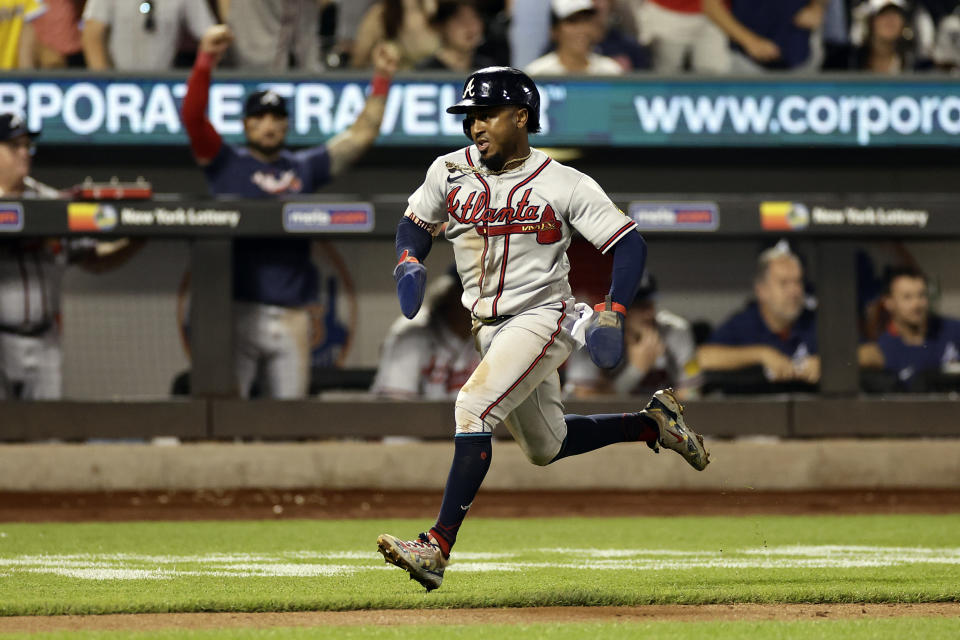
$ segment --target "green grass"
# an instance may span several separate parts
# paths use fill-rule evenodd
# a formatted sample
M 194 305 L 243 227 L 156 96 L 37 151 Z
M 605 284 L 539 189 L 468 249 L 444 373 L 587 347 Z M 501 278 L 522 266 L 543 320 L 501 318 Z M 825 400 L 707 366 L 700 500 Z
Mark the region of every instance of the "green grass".
M 960 636 L 960 619 L 899 618 L 831 621 L 758 622 L 686 622 L 539 624 L 524 625 L 357 627 L 242 629 L 207 631 L 170 630 L 147 632 L 64 632 L 33 634 L 0 634 L 4 640 L 24 639 L 41 640 L 224 640 L 228 638 L 285 640 L 324 639 L 350 640 L 364 638 L 391 640 L 449 637 L 465 640 L 537 639 L 541 638 L 579 640 L 586 638 L 601 640 L 619 640 L 635 638 L 647 640 L 723 640 L 727 639 L 798 640 L 819 640 L 827 637 L 854 640 L 874 640 L 878 638 L 896 638 L 900 640 L 931 640 L 939 638 L 954 638 Z
M 960 601 L 960 515 L 904 516 L 565 519 L 531 520 L 472 519 L 465 524 L 443 587 L 430 595 L 398 569 L 385 566 L 375 550 L 376 535 L 385 531 L 411 537 L 428 523 L 420 521 L 291 521 L 89 524 L 0 524 L 0 615 L 130 612 L 331 610 L 379 608 L 543 606 L 550 605 L 621 605 L 659 603 L 786 602 L 899 602 Z

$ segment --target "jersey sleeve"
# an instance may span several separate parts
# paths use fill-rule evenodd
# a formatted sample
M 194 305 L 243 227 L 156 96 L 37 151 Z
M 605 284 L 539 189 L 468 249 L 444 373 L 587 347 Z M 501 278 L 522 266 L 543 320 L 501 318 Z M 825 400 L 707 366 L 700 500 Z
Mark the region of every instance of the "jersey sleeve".
M 325 185 L 330 181 L 331 175 L 331 164 L 329 152 L 325 144 L 298 151 L 296 156 L 308 181 L 307 187 L 305 191 L 313 192 Z
M 419 219 L 431 224 L 441 224 L 447 221 L 446 204 L 446 179 L 447 171 L 443 159 L 438 157 L 428 169 L 424 182 L 408 199 L 409 208 Z
M 591 177 L 581 174 L 580 179 L 574 187 L 567 210 L 568 219 L 571 225 L 600 251 L 605 253 L 611 248 L 627 233 L 636 228 L 636 223 L 619 210 L 597 183 Z
M 429 345 L 422 331 L 414 330 L 400 331 L 391 334 L 385 342 L 378 367 L 371 390 L 375 394 L 387 396 L 401 396 L 412 397 L 420 395 L 421 390 L 420 385 L 421 373 L 430 355 Z
M 84 20 L 95 20 L 108 25 L 112 23 L 112 3 L 102 0 L 88 0 L 85 6 L 82 16 Z

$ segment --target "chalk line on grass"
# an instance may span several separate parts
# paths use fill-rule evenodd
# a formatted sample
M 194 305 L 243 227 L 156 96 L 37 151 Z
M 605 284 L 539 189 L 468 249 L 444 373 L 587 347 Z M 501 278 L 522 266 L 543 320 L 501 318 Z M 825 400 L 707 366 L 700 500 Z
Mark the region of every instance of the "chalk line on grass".
M 458 552 L 448 570 L 455 572 L 503 572 L 542 569 L 633 571 L 756 569 L 837 569 L 890 567 L 923 564 L 960 565 L 960 548 L 893 547 L 827 545 L 795 545 L 717 550 L 551 548 L 516 549 L 510 552 Z M 362 572 L 386 569 L 377 553 L 357 550 L 321 553 L 306 550 L 268 553 L 219 553 L 186 555 L 110 554 L 30 554 L 0 557 L 0 579 L 11 578 L 23 573 L 55 575 L 84 580 L 169 580 L 191 577 L 252 578 L 318 578 L 346 576 Z

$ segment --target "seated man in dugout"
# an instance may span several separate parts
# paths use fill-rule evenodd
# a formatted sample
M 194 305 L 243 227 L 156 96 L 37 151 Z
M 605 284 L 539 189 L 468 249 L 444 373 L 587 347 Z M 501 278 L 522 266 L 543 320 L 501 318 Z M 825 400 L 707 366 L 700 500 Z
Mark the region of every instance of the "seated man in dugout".
M 915 266 L 894 267 L 887 271 L 882 304 L 890 320 L 878 337 L 876 343 L 864 345 L 861 349 L 863 366 L 882 369 L 891 376 L 891 391 L 944 391 L 960 389 L 960 320 L 939 315 L 930 311 L 929 284 L 926 275 Z
M 666 309 L 658 308 L 656 302 L 657 287 L 655 279 L 649 272 L 645 272 L 637 293 L 625 316 L 624 346 L 625 356 L 617 367 L 607 370 L 601 369 L 593 363 L 587 351 L 578 349 L 568 359 L 566 373 L 566 389 L 574 398 L 588 398 L 600 395 L 634 395 L 649 394 L 667 386 L 673 387 L 679 399 L 686 400 L 698 396 L 700 380 L 694 337 L 690 322 Z
M 754 286 L 755 300 L 721 324 L 698 351 L 698 360 L 705 377 L 704 393 L 712 389 L 735 393 L 744 393 L 812 389 L 820 380 L 820 359 L 818 355 L 815 312 L 807 307 L 801 260 L 783 241 L 762 252 L 758 258 Z

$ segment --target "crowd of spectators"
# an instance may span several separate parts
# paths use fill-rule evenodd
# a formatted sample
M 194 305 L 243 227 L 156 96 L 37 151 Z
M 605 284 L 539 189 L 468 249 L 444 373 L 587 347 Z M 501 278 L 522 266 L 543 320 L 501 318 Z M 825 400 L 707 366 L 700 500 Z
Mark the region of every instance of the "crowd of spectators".
M 960 0 L 522 0 L 185 0 L 9 0 L 0 13 L 0 69 L 76 67 L 149 71 L 191 66 L 201 36 L 212 23 L 228 24 L 235 39 L 223 65 L 253 72 L 292 69 L 372 68 L 372 51 L 380 42 L 391 41 L 400 51 L 400 70 L 433 69 L 465 71 L 493 64 L 513 65 L 535 74 L 614 74 L 628 72 L 735 74 L 787 71 L 805 72 L 855 70 L 889 74 L 960 67 Z

